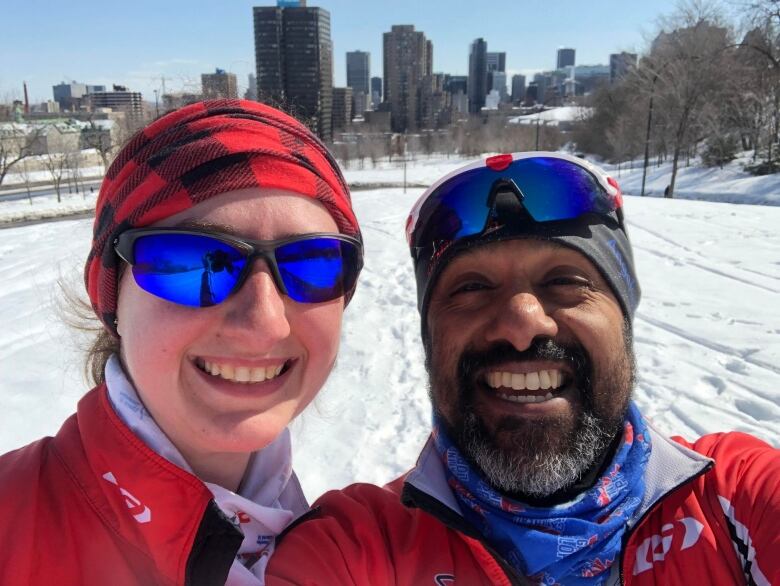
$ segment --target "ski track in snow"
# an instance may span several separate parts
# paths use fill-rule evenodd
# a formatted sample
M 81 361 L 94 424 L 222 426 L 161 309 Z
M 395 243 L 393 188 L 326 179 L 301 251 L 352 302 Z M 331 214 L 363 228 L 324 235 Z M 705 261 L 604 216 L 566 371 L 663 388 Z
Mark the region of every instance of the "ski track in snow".
M 780 446 L 780 310 L 778 300 L 780 273 L 780 208 L 627 197 L 626 206 L 643 298 L 634 325 L 638 377 L 635 398 L 645 413 L 664 432 L 694 439 L 701 434 L 725 430 L 745 431 Z M 423 189 L 390 189 L 354 191 L 353 199 L 365 238 L 366 264 L 357 291 L 345 313 L 340 353 L 333 373 L 316 400 L 293 425 L 295 467 L 309 498 L 356 481 L 386 483 L 412 466 L 430 428 L 430 412 L 412 265 L 404 237 L 406 214 Z M 86 390 L 78 354 L 85 338 L 68 330 L 57 317 L 58 279 L 62 274 L 73 290 L 82 291 L 82 270 L 91 232 L 91 220 L 77 220 L 0 230 L 0 401 L 0 453 L 56 431 Z M 422 170 L 433 178 L 446 169 L 432 165 Z

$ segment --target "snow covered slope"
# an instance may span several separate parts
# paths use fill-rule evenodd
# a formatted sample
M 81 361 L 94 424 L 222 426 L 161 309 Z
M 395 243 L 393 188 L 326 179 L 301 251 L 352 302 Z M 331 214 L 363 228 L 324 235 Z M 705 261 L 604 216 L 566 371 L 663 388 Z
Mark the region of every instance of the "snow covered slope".
M 636 397 L 641 406 L 662 430 L 692 438 L 702 433 L 724 430 L 746 430 L 780 447 L 780 231 L 780 208 L 627 197 L 626 205 L 643 296 L 635 326 L 639 379 Z M 325 389 L 295 425 L 295 464 L 309 498 L 357 480 L 384 483 L 411 466 L 426 436 L 430 417 L 411 264 L 402 234 L 407 211 L 422 190 L 381 189 L 353 193 L 366 241 L 366 266 L 355 297 L 346 312 L 343 341 L 338 364 Z M 84 338 L 71 333 L 56 315 L 55 302 L 61 295 L 56 281 L 62 276 L 80 293 L 83 261 L 90 236 L 90 219 L 39 224 L 0 231 L 0 453 L 55 432 L 86 389 L 78 361 L 78 345 Z

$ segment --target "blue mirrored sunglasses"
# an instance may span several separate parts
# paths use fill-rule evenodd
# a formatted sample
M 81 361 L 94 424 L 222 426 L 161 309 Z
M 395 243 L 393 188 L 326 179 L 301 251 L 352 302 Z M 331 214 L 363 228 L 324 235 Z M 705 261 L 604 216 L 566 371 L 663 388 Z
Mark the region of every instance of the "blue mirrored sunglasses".
M 514 192 L 525 211 L 536 223 L 574 219 L 588 213 L 604 215 L 616 212 L 620 221 L 622 201 L 617 184 L 612 185 L 617 195 L 610 193 L 588 169 L 570 160 L 551 156 L 536 156 L 512 160 L 512 155 L 500 155 L 492 159 L 503 159 L 492 165 L 489 158 L 485 166 L 467 170 L 445 181 L 431 192 L 422 204 L 411 235 L 410 245 L 415 248 L 421 248 L 451 241 L 482 233 L 495 209 L 495 194 L 500 190 Z
M 218 304 L 240 289 L 258 258 L 264 259 L 280 292 L 301 303 L 317 303 L 337 299 L 354 288 L 363 263 L 362 245 L 358 239 L 342 234 L 316 233 L 269 241 L 254 241 L 226 234 L 182 228 L 142 228 L 125 231 L 114 242 L 116 253 L 131 266 L 134 278 L 139 287 L 153 295 L 174 303 L 195 307 L 206 307 Z

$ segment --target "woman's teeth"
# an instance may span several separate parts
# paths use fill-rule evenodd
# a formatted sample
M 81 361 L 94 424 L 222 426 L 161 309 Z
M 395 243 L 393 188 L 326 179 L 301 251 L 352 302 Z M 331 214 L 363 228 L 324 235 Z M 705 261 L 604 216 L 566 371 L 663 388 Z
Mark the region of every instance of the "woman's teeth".
M 274 378 L 278 376 L 284 368 L 284 364 L 280 364 L 275 366 L 261 367 L 254 367 L 236 366 L 206 361 L 198 361 L 198 367 L 214 376 L 218 376 L 229 381 L 241 383 L 254 383 L 266 381 Z
M 515 394 L 497 393 L 500 398 L 519 403 L 533 403 L 542 402 L 553 398 L 552 391 L 562 386 L 563 382 L 563 373 L 555 368 L 550 370 L 541 370 L 537 372 L 521 373 L 513 373 L 502 371 L 492 371 L 487 374 L 486 379 L 488 386 L 494 389 L 505 388 L 517 391 L 524 391 L 551 390 L 546 393 L 537 395 L 527 394 Z

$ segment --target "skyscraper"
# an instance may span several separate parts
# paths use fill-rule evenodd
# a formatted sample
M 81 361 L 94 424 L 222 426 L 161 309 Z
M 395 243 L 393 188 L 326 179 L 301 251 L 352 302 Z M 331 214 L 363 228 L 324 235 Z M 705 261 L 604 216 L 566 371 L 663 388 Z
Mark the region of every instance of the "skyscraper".
M 382 101 L 382 77 L 371 77 L 370 83 L 371 85 L 371 104 L 374 109 L 378 108 Z
M 352 112 L 353 116 L 360 115 L 368 108 L 368 102 L 370 98 L 370 89 L 369 85 L 370 69 L 370 53 L 361 51 L 353 51 L 346 54 L 347 62 L 347 87 L 352 88 L 352 93 L 353 105 Z
M 505 70 L 506 52 L 486 52 L 486 59 L 487 77 L 486 86 L 487 94 L 494 90 L 499 91 L 501 101 L 506 101 L 507 97 L 507 93 L 506 84 L 507 80 Z
M 338 88 L 333 88 L 333 131 L 344 131 L 348 126 L 352 120 L 353 116 L 352 107 L 353 90 L 349 87 Z
M 278 0 L 276 7 L 253 7 L 258 100 L 282 107 L 312 127 L 324 141 L 332 140 L 332 49 L 329 12 L 319 7 L 307 7 L 305 0 Z
M 394 132 L 416 131 L 422 123 L 423 112 L 421 107 L 425 92 L 431 92 L 432 58 L 433 49 L 431 41 L 427 40 L 423 32 L 415 31 L 413 25 L 393 25 L 391 31 L 383 34 L 384 80 L 385 100 L 390 106 L 392 128 Z
M 204 99 L 210 99 L 229 98 L 233 99 L 238 98 L 237 79 L 235 74 L 226 72 L 225 70 L 217 68 L 213 74 L 201 74 L 202 86 L 202 94 Z
M 346 53 L 347 71 L 347 86 L 352 88 L 355 91 L 369 92 L 370 62 L 370 53 L 362 51 L 352 51 Z
M 484 39 L 478 38 L 472 42 L 469 57 L 469 76 L 468 80 L 469 112 L 474 113 L 478 113 L 485 104 L 485 97 L 487 93 L 487 44 Z
M 557 51 L 557 60 L 556 69 L 561 69 L 575 65 L 575 49 L 571 48 L 559 48 Z
M 247 89 L 245 95 L 245 99 L 256 101 L 258 100 L 257 92 L 256 75 L 249 73 L 248 76 L 248 84 Z
M 525 91 L 526 79 L 524 75 L 518 74 L 512 75 L 512 92 L 511 97 L 513 103 L 517 104 L 521 103 L 525 96 Z
M 506 52 L 486 52 L 486 63 L 487 71 L 494 71 L 505 72 L 506 70 L 505 66 L 506 56 Z
M 493 90 L 498 91 L 501 102 L 507 101 L 508 97 L 507 88 L 507 77 L 505 72 L 501 71 L 488 71 L 490 84 L 488 87 L 488 93 Z

